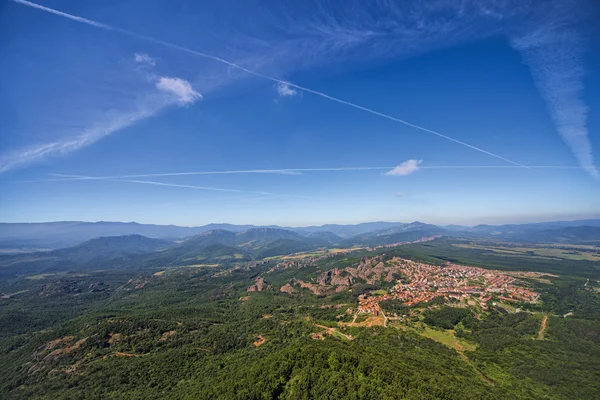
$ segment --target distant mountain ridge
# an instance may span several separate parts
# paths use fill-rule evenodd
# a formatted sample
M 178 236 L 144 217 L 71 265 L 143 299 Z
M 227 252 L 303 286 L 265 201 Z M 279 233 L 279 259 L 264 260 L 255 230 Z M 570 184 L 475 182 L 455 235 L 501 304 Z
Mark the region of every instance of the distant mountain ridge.
M 434 225 L 417 222 L 407 224 L 401 224 L 366 233 L 358 234 L 348 238 L 343 238 L 328 231 L 308 232 L 297 232 L 280 228 L 250 228 L 237 232 L 220 229 L 213 229 L 178 241 L 150 238 L 140 235 L 127 235 L 95 238 L 74 246 L 56 250 L 12 255 L 0 255 L 0 274 L 11 274 L 41 273 L 52 271 L 155 267 L 163 266 L 220 264 L 261 259 L 269 257 L 316 250 L 322 248 L 374 247 L 419 241 L 426 238 L 450 237 L 479 238 L 500 238 L 504 240 L 527 243 L 584 244 L 600 245 L 600 226 L 581 226 L 547 229 L 548 224 L 537 230 L 522 226 L 497 227 L 490 233 L 457 232 Z
M 75 246 L 56 250 L 13 255 L 0 256 L 0 268 L 17 270 L 21 273 L 63 270 L 78 270 L 116 268 L 135 268 L 151 266 L 188 265 L 222 263 L 250 260 L 311 250 L 330 246 L 331 242 L 322 238 L 311 238 L 292 231 L 276 228 L 251 228 L 240 232 L 234 232 L 221 229 L 215 229 L 199 234 L 178 242 L 174 242 L 135 235 L 96 238 Z
M 195 227 L 186 227 L 171 225 L 163 225 L 141 224 L 133 222 L 85 222 L 69 221 L 42 223 L 0 223 L 0 249 L 13 249 L 17 250 L 43 248 L 54 249 L 70 247 L 94 238 L 130 235 L 140 235 L 150 238 L 173 241 L 180 240 L 213 231 L 225 231 L 235 233 L 268 229 L 277 229 L 314 239 L 320 239 L 330 242 L 370 236 L 398 235 L 395 239 L 390 236 L 389 240 L 400 239 L 404 236 L 415 236 L 407 234 L 401 235 L 402 232 L 413 232 L 420 229 L 427 233 L 436 231 L 440 234 L 480 237 L 496 237 L 505 239 L 526 240 L 534 238 L 536 232 L 540 231 L 584 226 L 600 227 L 600 219 L 588 219 L 588 220 L 499 225 L 478 225 L 473 227 L 456 225 L 440 226 L 416 222 L 408 223 L 380 221 L 349 225 L 329 224 L 320 226 L 298 227 L 263 226 L 223 224 L 211 224 Z
M 577 227 L 568 227 L 538 231 L 531 235 L 530 240 L 537 242 L 562 243 L 569 244 L 585 244 L 600 245 L 600 227 L 592 226 L 581 226 Z
M 328 246 L 331 242 L 318 238 L 310 238 L 293 231 L 277 228 L 252 228 L 239 232 L 234 232 L 222 230 L 212 230 L 195 236 L 183 241 L 165 252 L 161 256 L 170 257 L 178 262 L 194 259 L 200 260 L 204 257 L 203 253 L 204 249 L 210 246 L 218 246 L 230 256 L 239 259 L 247 259 L 260 258 L 309 250 Z
M 171 225 L 140 224 L 135 222 L 88 222 L 65 221 L 61 222 L 39 223 L 0 223 L 0 247 L 18 246 L 21 242 L 33 247 L 62 248 L 72 246 L 94 238 L 129 235 L 137 234 L 151 238 L 174 240 L 196 235 L 203 232 L 215 229 L 240 230 L 251 228 L 253 226 L 237 226 L 226 224 L 211 224 L 199 227 L 186 227 Z
M 494 225 L 479 225 L 472 227 L 445 227 L 451 231 L 463 235 L 483 238 L 484 237 L 496 238 L 506 240 L 533 242 L 562 243 L 569 243 L 573 244 L 578 243 L 600 243 L 600 220 L 592 220 L 562 221 L 522 224 Z
M 96 222 L 58 221 L 60 222 L 36 223 L 0 223 L 0 248 L 44 248 L 55 249 L 73 246 L 94 238 L 137 234 L 152 238 L 172 240 L 182 239 L 215 230 L 224 230 L 232 232 L 240 232 L 252 229 L 282 229 L 305 235 L 318 232 L 329 232 L 341 237 L 347 237 L 384 228 L 405 225 L 401 223 L 385 222 L 374 222 L 351 225 L 331 225 L 303 227 L 296 227 L 266 226 L 222 224 L 211 223 L 207 225 L 195 227 L 188 227 L 169 225 L 140 224 L 135 222 Z
M 455 236 L 454 232 L 448 230 L 438 226 L 415 221 L 411 223 L 367 233 L 356 235 L 345 240 L 343 244 L 353 245 L 372 246 L 387 245 L 397 243 L 415 241 L 423 238 L 437 236 Z
M 134 263 L 138 260 L 148 257 L 152 257 L 173 246 L 173 242 L 160 239 L 149 238 L 141 235 L 127 235 L 123 236 L 116 236 L 95 238 L 75 246 L 56 250 L 13 255 L 0 255 L 0 272 L 11 270 L 20 273 L 53 271 L 60 270 L 81 270 L 126 267 L 127 263 Z
M 106 237 L 102 237 L 89 240 L 81 244 L 68 248 L 51 251 L 43 254 L 54 257 L 62 257 L 66 256 L 73 260 L 76 259 L 80 262 L 85 262 L 100 258 L 116 258 L 128 255 L 149 253 L 168 248 L 174 243 L 166 240 L 150 238 L 140 235 L 124 235 L 126 236 Z

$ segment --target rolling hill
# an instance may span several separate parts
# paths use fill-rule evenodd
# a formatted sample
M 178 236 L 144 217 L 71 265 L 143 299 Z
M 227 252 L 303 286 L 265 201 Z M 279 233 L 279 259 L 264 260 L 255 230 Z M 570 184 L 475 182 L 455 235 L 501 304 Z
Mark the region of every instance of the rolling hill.
M 135 265 L 136 257 L 140 256 L 149 257 L 156 256 L 162 250 L 169 248 L 173 243 L 165 240 L 149 238 L 139 235 L 125 235 L 127 236 L 103 237 L 93 239 L 72 247 L 56 250 L 14 255 L 6 255 L 0 256 L 0 269 L 5 273 L 9 271 L 22 274 L 34 272 L 41 272 L 59 270 L 79 270 L 126 267 L 130 265 Z
M 319 231 L 317 232 L 312 232 L 306 235 L 307 238 L 320 240 L 333 244 L 341 242 L 343 239 L 339 236 L 332 232 L 328 231 Z
M 10 273 L 25 274 L 63 270 L 116 269 L 124 269 L 179 265 L 225 263 L 250 260 L 311 250 L 329 246 L 329 242 L 320 238 L 305 237 L 295 232 L 274 228 L 252 228 L 239 232 L 216 229 L 193 236 L 178 243 L 136 235 L 97 238 L 75 246 L 57 250 L 14 255 L 0 256 L 0 268 L 4 274 Z
M 394 243 L 414 241 L 427 237 L 446 235 L 454 235 L 454 233 L 438 226 L 423 223 L 416 221 L 411 223 L 400 226 L 388 228 L 381 230 L 357 235 L 345 240 L 343 244 L 350 246 L 351 245 L 373 246 L 393 244 Z
M 219 246 L 223 249 L 228 248 L 226 252 L 229 260 L 235 259 L 239 260 L 259 258 L 293 253 L 327 246 L 329 242 L 321 239 L 302 236 L 298 233 L 282 229 L 272 228 L 253 228 L 240 232 L 234 232 L 222 230 L 214 230 L 195 236 L 184 241 L 161 254 L 161 258 L 170 258 L 175 263 L 188 262 L 192 260 L 206 260 L 206 249 L 210 246 Z M 219 260 L 224 261 L 224 257 Z
M 89 240 L 79 245 L 72 247 L 53 251 L 48 253 L 49 256 L 61 258 L 67 258 L 81 262 L 91 261 L 95 259 L 117 258 L 129 255 L 151 253 L 171 247 L 174 243 L 166 240 L 150 238 L 140 235 L 135 234 L 115 237 L 101 237 Z
M 551 229 L 539 231 L 532 234 L 527 237 L 530 240 L 536 242 L 556 243 L 575 244 L 591 244 L 600 245 L 600 227 L 590 226 L 580 226 L 578 227 L 568 227 L 555 229 Z

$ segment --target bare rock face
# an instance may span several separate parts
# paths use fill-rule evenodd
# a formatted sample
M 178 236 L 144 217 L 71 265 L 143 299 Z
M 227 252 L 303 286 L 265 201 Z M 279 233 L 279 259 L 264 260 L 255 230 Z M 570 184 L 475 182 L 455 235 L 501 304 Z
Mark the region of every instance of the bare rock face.
M 296 288 L 295 290 L 290 283 L 288 283 L 279 289 L 283 293 L 292 294 L 296 292 Z
M 105 282 L 95 282 L 91 284 L 90 284 L 88 288 L 91 292 L 104 292 L 109 290 L 109 288 L 103 283 Z
M 81 291 L 77 284 L 77 281 L 64 279 L 58 279 L 60 280 L 43 285 L 41 290 L 38 296 L 49 296 L 54 294 L 63 293 L 80 293 Z
M 321 273 L 317 280 L 318 286 L 349 286 L 353 282 L 351 274 L 347 271 L 336 268 L 331 270 Z
M 270 289 L 272 287 L 261 277 L 257 277 L 255 284 L 248 287 L 247 292 L 260 292 L 266 289 Z
M 120 286 L 117 290 L 117 292 L 123 291 L 127 291 L 143 289 L 146 285 L 150 283 L 153 278 L 152 276 L 146 276 L 144 277 L 140 277 L 135 279 L 131 279 L 127 281 L 124 285 Z
M 325 286 L 329 284 L 331 276 L 331 271 L 326 271 L 322 273 L 321 273 L 317 279 L 317 284 L 320 286 Z
M 307 282 L 301 281 L 303 280 L 296 280 L 300 287 L 308 289 L 317 295 L 321 293 L 319 285 L 317 285 Z
M 356 283 L 363 281 L 369 284 L 375 284 L 383 280 L 390 282 L 394 281 L 394 272 L 398 271 L 398 266 L 394 265 L 387 265 L 382 256 L 376 256 L 372 258 L 362 257 L 360 261 L 355 267 L 335 268 L 325 271 L 320 271 L 318 275 L 311 281 L 303 281 L 299 279 L 294 279 L 279 289 L 283 293 L 292 293 L 297 292 L 300 288 L 309 290 L 316 295 L 336 293 L 342 292 L 349 289 Z M 248 291 L 260 291 L 260 285 L 257 278 L 257 283 L 248 288 Z M 290 262 L 286 262 L 285 267 L 295 265 Z M 263 281 L 262 286 L 266 285 Z
M 330 284 L 334 286 L 349 286 L 353 281 L 352 276 L 348 275 L 347 271 L 341 270 L 340 270 L 336 268 L 332 272 Z
M 377 256 L 371 259 L 362 256 L 360 263 L 355 267 L 347 267 L 341 271 L 347 274 L 336 273 L 334 269 L 334 276 L 339 277 L 336 279 L 331 279 L 332 285 L 351 285 L 354 281 L 354 279 L 358 279 L 366 281 L 368 283 L 375 283 L 385 277 L 386 279 L 392 279 L 390 268 L 385 266 L 385 264 L 382 260 L 381 256 Z

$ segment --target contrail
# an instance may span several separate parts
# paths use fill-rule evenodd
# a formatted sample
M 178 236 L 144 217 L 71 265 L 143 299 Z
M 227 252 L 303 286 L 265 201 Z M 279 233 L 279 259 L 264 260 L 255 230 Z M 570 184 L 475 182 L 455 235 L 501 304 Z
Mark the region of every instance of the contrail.
M 520 166 L 514 165 L 500 165 L 496 166 L 482 165 L 452 165 L 448 166 L 419 166 L 419 169 L 509 169 L 520 168 Z M 546 166 L 543 165 L 539 166 L 525 166 L 526 168 L 531 169 L 583 169 L 579 166 L 554 166 L 548 165 Z
M 81 175 L 63 175 L 68 178 L 65 180 L 95 180 L 106 181 L 121 182 L 141 184 L 160 186 L 171 187 L 184 188 L 200 190 L 225 192 L 246 193 L 256 194 L 264 196 L 281 197 L 289 197 L 307 199 L 314 199 L 310 197 L 299 196 L 288 194 L 283 194 L 268 192 L 257 191 L 237 189 L 221 188 L 201 186 L 180 184 L 167 183 L 154 181 L 142 180 L 123 179 L 116 177 L 113 178 L 109 177 L 96 177 Z
M 53 14 L 57 15 L 79 22 L 91 25 L 95 27 L 107 30 L 118 30 L 108 25 L 66 13 L 34 3 L 22 0 L 10 0 L 16 3 L 39 9 Z
M 183 172 L 161 173 L 140 174 L 128 175 L 108 176 L 90 177 L 77 175 L 61 174 L 48 174 L 56 177 L 68 180 L 81 179 L 127 179 L 136 178 L 159 177 L 182 176 L 207 175 L 236 174 L 272 174 L 295 175 L 304 172 L 339 171 L 356 171 L 379 170 L 393 169 L 395 167 L 334 167 L 330 168 L 297 168 L 275 169 L 232 170 L 222 171 L 201 171 Z
M 379 112 L 369 108 L 325 94 L 325 93 L 301 86 L 251 70 L 237 64 L 215 56 L 194 50 L 148 36 L 80 17 L 24 0 L 10 0 L 16 3 L 41 10 L 98 28 L 119 33 L 153 43 L 215 61 L 267 80 L 292 87 L 299 90 L 316 95 L 329 100 L 355 108 L 405 125 L 437 136 L 512 164 L 524 168 L 529 169 L 529 167 L 509 159 L 438 132 L 409 122 L 384 113 Z
M 124 179 L 135 178 L 158 177 L 183 176 L 190 175 L 190 176 L 197 175 L 209 175 L 232 174 L 271 174 L 292 175 L 299 174 L 302 170 L 292 169 L 284 169 L 286 170 L 275 169 L 267 170 L 242 170 L 220 171 L 207 171 L 185 172 L 161 173 L 137 174 L 129 175 L 107 176 L 84 177 L 78 178 L 78 175 L 60 174 L 53 173 L 49 175 L 61 178 L 74 179 Z
M 296 175 L 305 172 L 333 172 L 356 171 L 383 170 L 392 170 L 396 166 L 374 166 L 370 167 L 342 167 L 320 168 L 296 168 L 274 169 L 246 170 L 208 171 L 176 172 L 107 176 L 87 176 L 63 174 L 48 174 L 57 178 L 55 179 L 47 179 L 43 181 L 87 180 L 85 179 L 110 180 L 163 177 L 184 176 L 239 174 L 251 174 L 255 173 Z M 510 169 L 521 168 L 520 166 L 512 165 L 432 165 L 430 166 L 419 166 L 418 169 L 444 170 L 445 169 Z M 583 169 L 579 166 L 563 166 L 540 165 L 536 166 L 525 166 L 530 169 Z

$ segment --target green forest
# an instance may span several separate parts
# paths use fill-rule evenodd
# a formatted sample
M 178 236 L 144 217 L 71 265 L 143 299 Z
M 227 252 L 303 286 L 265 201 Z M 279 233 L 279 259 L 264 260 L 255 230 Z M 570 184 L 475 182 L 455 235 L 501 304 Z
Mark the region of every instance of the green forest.
M 593 399 L 600 393 L 600 298 L 590 265 L 581 263 L 544 283 L 532 280 L 527 283 L 542 294 L 538 304 L 516 304 L 513 310 L 499 305 L 483 311 L 480 307 L 438 302 L 409 306 L 393 300 L 380 303 L 383 311 L 403 317 L 384 325 L 367 326 L 369 316 L 363 316 L 352 326 L 347 309 L 356 307 L 359 295 L 382 288 L 379 284 L 356 282 L 352 289 L 335 293 L 317 294 L 303 288 L 287 294 L 278 290 L 293 279 L 311 280 L 324 271 L 358 264 L 363 256 L 403 257 L 433 262 L 431 252 L 419 253 L 420 245 L 396 250 L 343 254 L 297 268 L 273 269 L 278 260 L 223 265 L 52 273 L 8 278 L 0 282 L 0 397 L 4 399 L 533 399 Z M 492 261 L 462 248 L 460 256 L 481 267 Z M 246 292 L 259 276 L 265 280 L 263 291 Z M 527 258 L 513 261 L 527 270 Z M 547 270 L 556 274 L 557 266 L 551 262 Z M 439 253 L 450 248 L 442 241 Z M 531 268 L 544 269 L 536 260 Z

